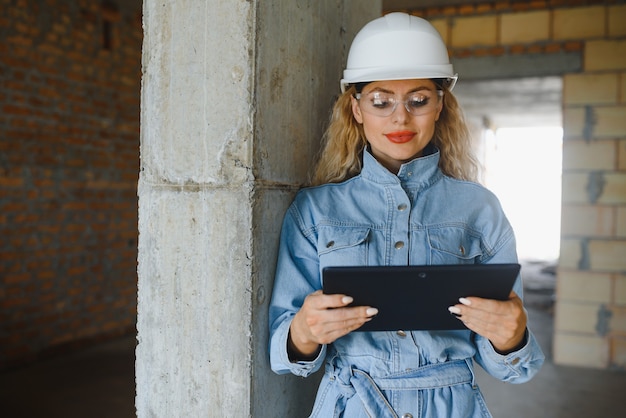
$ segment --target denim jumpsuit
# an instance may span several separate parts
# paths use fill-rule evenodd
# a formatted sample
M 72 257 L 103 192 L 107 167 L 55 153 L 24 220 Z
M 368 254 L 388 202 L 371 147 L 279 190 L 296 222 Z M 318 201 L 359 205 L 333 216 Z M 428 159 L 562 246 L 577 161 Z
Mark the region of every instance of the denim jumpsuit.
M 509 263 L 517 261 L 513 232 L 496 197 L 480 185 L 447 177 L 438 169 L 439 151 L 430 145 L 429 154 L 402 165 L 397 176 L 388 171 L 366 150 L 363 155 L 363 167 L 360 174 L 344 182 L 303 189 L 298 194 L 284 217 L 272 300 L 270 304 L 270 360 L 273 371 L 306 377 L 325 365 L 325 373 L 320 384 L 311 417 L 491 417 L 474 378 L 473 365 L 475 361 L 494 377 L 506 382 L 521 383 L 529 380 L 541 367 L 544 356 L 532 333 L 527 329 L 524 347 L 507 355 L 498 354 L 488 340 L 468 330 L 440 331 L 423 331 L 353 332 L 323 347 L 315 360 L 292 362 L 288 357 L 287 342 L 291 320 L 302 305 L 306 296 L 322 287 L 321 271 L 326 266 L 363 265 L 367 266 L 493 263 Z M 522 297 L 522 284 L 519 276 L 513 290 Z

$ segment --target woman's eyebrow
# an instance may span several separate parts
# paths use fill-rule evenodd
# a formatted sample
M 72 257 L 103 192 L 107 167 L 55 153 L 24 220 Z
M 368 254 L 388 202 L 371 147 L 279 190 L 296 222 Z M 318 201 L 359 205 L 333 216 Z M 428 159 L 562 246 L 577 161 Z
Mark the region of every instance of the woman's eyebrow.
M 423 90 L 431 91 L 434 90 L 427 86 L 418 86 L 408 91 L 403 95 L 406 95 L 404 96 Z M 378 92 L 390 94 L 395 94 L 395 92 L 381 87 L 376 87 L 369 92 L 367 93 Z
M 416 92 L 426 90 L 426 91 L 430 91 L 434 90 L 427 86 L 419 86 L 411 90 L 406 93 L 407 94 L 415 93 Z
M 390 90 L 379 87 L 375 87 L 375 88 L 368 92 L 368 93 L 377 92 L 392 94 L 394 94 L 394 92 Z

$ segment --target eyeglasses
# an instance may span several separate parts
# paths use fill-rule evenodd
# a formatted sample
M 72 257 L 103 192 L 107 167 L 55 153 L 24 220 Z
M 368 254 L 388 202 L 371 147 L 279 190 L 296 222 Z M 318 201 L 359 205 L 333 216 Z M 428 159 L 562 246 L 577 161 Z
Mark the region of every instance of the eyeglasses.
M 392 94 L 380 91 L 373 91 L 365 94 L 359 93 L 354 96 L 359 102 L 361 109 L 365 112 L 375 116 L 384 117 L 392 115 L 397 107 L 402 102 L 405 108 L 411 115 L 416 116 L 424 115 L 432 112 L 436 110 L 444 93 L 442 90 L 421 90 L 416 92 L 411 93 L 403 100 L 397 98 Z

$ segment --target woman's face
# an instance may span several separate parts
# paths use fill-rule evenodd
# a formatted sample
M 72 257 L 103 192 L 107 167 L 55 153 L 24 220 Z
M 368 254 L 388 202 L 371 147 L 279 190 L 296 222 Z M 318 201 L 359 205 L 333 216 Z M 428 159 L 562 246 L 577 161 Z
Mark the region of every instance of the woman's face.
M 356 121 L 362 125 L 373 156 L 384 166 L 393 173 L 397 173 L 402 164 L 422 155 L 423 150 L 432 139 L 435 129 L 435 124 L 441 113 L 443 100 L 434 83 L 428 79 L 409 80 L 379 81 L 367 84 L 358 98 L 352 98 L 352 110 Z M 411 110 L 410 114 L 407 107 Z

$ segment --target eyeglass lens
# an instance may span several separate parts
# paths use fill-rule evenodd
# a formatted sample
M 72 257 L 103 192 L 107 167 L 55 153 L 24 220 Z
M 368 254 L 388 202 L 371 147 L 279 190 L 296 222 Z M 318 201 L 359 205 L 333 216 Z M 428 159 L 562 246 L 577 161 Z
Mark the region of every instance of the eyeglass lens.
M 402 103 L 407 111 L 414 116 L 422 115 L 433 112 L 438 107 L 440 97 L 444 94 L 441 90 L 434 91 L 427 90 L 412 93 L 403 100 L 397 98 L 393 95 L 385 92 L 375 91 L 364 94 L 358 93 L 356 97 L 363 111 L 378 116 L 390 116 L 396 109 L 398 104 Z

